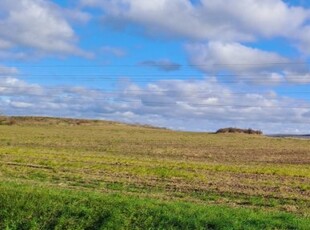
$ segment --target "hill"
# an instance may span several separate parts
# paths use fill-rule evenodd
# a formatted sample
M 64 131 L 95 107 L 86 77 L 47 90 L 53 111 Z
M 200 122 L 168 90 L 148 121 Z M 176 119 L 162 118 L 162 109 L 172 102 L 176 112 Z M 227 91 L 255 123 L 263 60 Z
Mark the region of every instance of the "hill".
M 309 218 L 310 212 L 310 142 L 305 140 L 273 138 L 257 135 L 192 133 L 174 131 L 149 127 L 135 126 L 113 122 L 66 119 L 42 118 L 21 118 L 7 118 L 13 122 L 3 122 L 0 129 L 0 229 L 19 229 L 191 229 L 306 229 L 310 224 Z

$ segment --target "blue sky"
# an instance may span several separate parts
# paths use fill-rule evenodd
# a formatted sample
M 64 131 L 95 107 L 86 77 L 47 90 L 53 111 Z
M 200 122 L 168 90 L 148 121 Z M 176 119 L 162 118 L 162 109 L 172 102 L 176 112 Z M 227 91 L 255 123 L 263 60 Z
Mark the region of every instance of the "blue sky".
M 0 4 L 0 95 L 1 113 L 9 115 L 24 115 L 91 118 L 113 120 L 162 126 L 179 130 L 202 131 L 213 131 L 219 128 L 230 126 L 261 129 L 266 133 L 310 133 L 310 114 L 310 79 L 309 66 L 310 44 L 310 1 L 252 0 L 202 0 L 198 1 L 176 0 L 145 1 L 141 0 L 81 0 L 77 1 L 65 0 L 3 0 Z

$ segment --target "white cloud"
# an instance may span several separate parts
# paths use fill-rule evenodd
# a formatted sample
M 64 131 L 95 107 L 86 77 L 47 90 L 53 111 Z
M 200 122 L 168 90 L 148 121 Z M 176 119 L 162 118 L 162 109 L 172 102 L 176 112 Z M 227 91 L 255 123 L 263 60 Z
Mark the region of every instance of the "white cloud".
M 299 49 L 302 54 L 306 55 L 310 54 L 310 26 L 308 25 L 306 26 L 305 26 L 300 30 L 295 32 L 292 36 L 293 37 L 295 46 Z
M 6 75 L 15 75 L 19 73 L 19 70 L 17 68 L 13 67 L 8 67 L 6 66 L 0 65 L 0 77 Z
M 83 87 L 64 86 L 60 87 L 47 87 L 28 83 L 17 78 L 8 76 L 0 82 L 0 104 L 2 113 L 18 115 L 41 115 L 75 117 L 107 119 L 123 121 L 133 123 L 144 123 L 178 129 L 195 130 L 199 131 L 208 130 L 215 130 L 222 127 L 231 126 L 258 128 L 270 133 L 292 132 L 297 128 L 301 132 L 310 132 L 304 124 L 310 121 L 309 115 L 310 111 L 310 102 L 279 96 L 274 93 L 241 93 L 220 84 L 214 79 L 209 80 L 205 79 L 192 81 L 186 80 L 166 80 L 150 83 L 143 87 L 130 83 L 111 92 L 107 92 L 103 90 L 96 90 Z
M 187 0 L 160 0 L 156 1 L 134 0 L 81 0 L 81 5 L 92 7 L 100 7 L 104 12 L 104 16 L 107 21 L 113 24 L 122 24 L 135 23 L 143 26 L 148 33 L 154 35 L 159 35 L 180 36 L 192 39 L 207 40 L 236 41 L 252 41 L 260 37 L 268 38 L 281 36 L 290 38 L 303 27 L 310 15 L 308 10 L 301 7 L 295 7 L 287 5 L 284 1 L 278 0 L 217 0 L 201 0 L 199 4 L 194 4 Z
M 238 43 L 210 42 L 206 44 L 190 44 L 186 46 L 188 52 L 190 56 L 190 61 L 195 65 L 207 72 L 217 72 L 221 71 L 226 70 L 237 72 L 249 72 L 273 70 L 279 70 L 279 63 L 286 63 L 290 62 L 290 60 L 275 53 L 265 51 L 258 49 L 245 46 Z
M 218 74 L 227 75 L 240 81 L 261 84 L 276 84 L 284 81 L 283 70 L 284 65 L 280 64 L 291 62 L 289 59 L 272 52 L 263 51 L 258 49 L 245 46 L 238 43 L 211 42 L 206 44 L 188 44 L 186 48 L 189 54 L 189 59 L 192 65 L 208 74 L 214 75 Z
M 275 92 L 251 93 L 247 87 L 242 94 L 239 89 L 233 89 L 218 82 L 216 78 L 197 80 L 163 80 L 147 84 L 143 86 L 131 83 L 111 92 L 83 87 L 65 86 L 55 87 L 29 83 L 18 78 L 18 70 L 6 67 L 0 73 L 0 102 L 1 112 L 17 115 L 40 115 L 97 118 L 117 120 L 135 123 L 145 123 L 177 129 L 196 130 L 214 130 L 228 126 L 232 126 L 257 128 L 269 133 L 294 132 L 297 128 L 300 133 L 308 133 L 309 129 L 304 124 L 310 122 L 310 102 L 279 96 Z M 227 72 L 237 76 L 238 81 L 245 77 L 253 83 L 276 83 L 284 81 L 303 84 L 310 82 L 310 78 L 304 67 L 285 67 L 275 64 L 293 61 L 279 54 L 242 45 L 242 41 L 252 41 L 263 38 L 283 37 L 295 40 L 300 48 L 307 47 L 309 34 L 306 23 L 309 18 L 308 10 L 298 7 L 291 7 L 279 0 L 233 0 L 229 1 L 219 0 L 201 0 L 201 4 L 193 4 L 188 0 L 159 0 L 155 1 L 137 0 L 81 0 L 84 6 L 103 8 L 105 22 L 116 26 L 133 23 L 142 26 L 148 34 L 155 36 L 175 36 L 206 43 L 191 43 L 187 48 L 192 63 L 211 76 Z M 85 56 L 89 55 L 77 47 L 77 38 L 70 20 L 86 23 L 90 15 L 74 10 L 66 11 L 50 1 L 44 0 L 1 0 L 0 5 L 0 57 L 25 58 L 31 49 L 40 54 L 51 54 L 62 55 L 71 54 Z M 150 60 L 140 64 L 168 70 L 177 69 L 176 64 L 168 60 Z M 101 51 L 121 57 L 125 55 L 124 50 L 117 47 L 104 46 Z M 296 81 L 295 74 L 300 76 Z
M 20 102 L 16 101 L 12 101 L 11 103 L 12 107 L 26 109 L 26 108 L 30 108 L 34 106 L 34 104 L 30 103 Z
M 24 81 L 21 80 L 16 77 L 8 76 L 0 76 L 1 77 L 0 90 L 0 96 L 22 96 L 20 97 L 33 95 L 36 96 L 43 95 L 44 93 L 44 89 L 40 86 L 37 84 L 29 84 Z
M 298 60 L 294 60 L 269 51 L 265 51 L 255 48 L 250 47 L 237 43 L 209 42 L 210 43 L 190 44 L 186 45 L 186 49 L 189 55 L 189 60 L 192 65 L 204 72 L 210 75 L 226 76 L 232 80 L 235 80 L 249 83 L 271 85 L 288 82 L 292 84 L 309 84 L 310 80 L 307 63 Z
M 38 53 L 45 54 L 55 54 L 59 55 L 70 54 L 85 56 L 89 56 L 89 54 L 76 46 L 77 38 L 74 31 L 63 14 L 64 10 L 59 7 L 50 1 L 42 0 L 0 0 L 0 49 L 20 48 L 33 49 Z M 71 12 L 71 18 L 80 18 L 80 20 L 86 20 L 85 15 L 77 12 Z M 6 51 L 9 57 L 13 56 L 7 49 Z
M 192 45 L 187 45 L 187 49 L 191 63 L 208 74 L 222 73 L 226 71 L 235 75 L 237 80 L 249 83 L 270 85 L 285 82 L 303 84 L 308 84 L 307 69 L 304 65 L 295 66 L 283 64 L 297 61 L 272 52 L 258 49 L 243 45 L 242 42 L 249 41 L 258 41 L 262 39 L 284 38 L 306 55 L 310 53 L 310 27 L 309 23 L 310 15 L 310 10 L 299 6 L 293 6 L 281 0 L 230 0 L 202 0 L 195 4 L 188 0 L 161 0 L 155 1 L 133 0 L 81 0 L 82 6 L 98 7 L 103 10 L 104 22 L 113 26 L 120 27 L 132 24 L 143 26 L 145 32 L 154 36 L 170 36 L 188 38 Z M 203 41 L 207 44 L 192 44 L 196 41 Z M 156 62 L 148 61 L 155 66 Z
M 310 82 L 310 73 L 306 72 L 308 73 L 291 72 L 286 72 L 286 74 L 285 78 L 287 82 L 295 84 L 309 84 Z
M 122 118 L 126 121 L 137 122 L 140 118 L 140 122 L 145 121 L 154 125 L 164 126 L 176 129 L 177 128 L 196 130 L 215 130 L 221 127 L 231 126 L 259 128 L 269 133 L 291 132 L 296 127 L 302 127 L 302 122 L 309 122 L 309 118 L 305 115 L 310 109 L 310 103 L 279 96 L 274 93 L 240 93 L 220 84 L 212 79 L 210 80 L 203 80 L 190 81 L 182 80 L 168 80 L 151 83 L 144 87 L 140 87 L 134 84 L 130 84 L 126 87 L 118 94 L 119 102 L 122 106 L 120 112 L 125 111 L 133 113 L 135 116 Z M 309 132 L 305 126 L 300 132 Z M 282 127 L 285 122 L 286 126 Z M 203 124 L 207 125 L 202 128 Z
M 0 49 L 7 49 L 12 47 L 13 46 L 11 42 L 10 41 L 2 40 L 0 37 Z
M 301 7 L 289 7 L 284 1 L 278 0 L 262 0 L 258 1 L 254 0 L 235 0 L 231 1 L 221 0 L 202 0 L 205 9 L 209 12 L 215 13 L 219 15 L 224 15 L 223 22 L 225 24 L 229 24 L 233 27 L 241 29 L 247 33 L 265 37 L 283 36 L 287 37 L 291 36 L 291 33 L 299 29 L 309 17 L 309 12 Z

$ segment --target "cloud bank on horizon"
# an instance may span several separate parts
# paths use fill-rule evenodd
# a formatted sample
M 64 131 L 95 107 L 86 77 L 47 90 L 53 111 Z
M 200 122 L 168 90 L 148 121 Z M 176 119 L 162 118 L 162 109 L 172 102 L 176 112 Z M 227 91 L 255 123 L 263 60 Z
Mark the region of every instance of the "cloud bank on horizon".
M 310 133 L 310 93 L 308 89 L 310 82 L 309 64 L 310 48 L 310 6 L 298 1 L 266 0 L 202 0 L 198 1 L 182 0 L 161 0 L 155 1 L 133 0 L 82 0 L 74 2 L 53 0 L 2 0 L 0 4 L 0 97 L 1 113 L 12 115 L 36 115 L 78 117 L 116 120 L 134 123 L 144 123 L 184 130 L 209 131 L 228 126 L 260 129 L 267 133 Z

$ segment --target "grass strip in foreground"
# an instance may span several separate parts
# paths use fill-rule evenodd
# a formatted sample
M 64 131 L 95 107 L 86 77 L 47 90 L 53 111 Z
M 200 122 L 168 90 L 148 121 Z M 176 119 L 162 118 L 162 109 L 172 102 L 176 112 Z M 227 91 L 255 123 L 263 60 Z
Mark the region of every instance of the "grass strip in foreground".
M 56 189 L 47 187 L 35 187 L 28 185 L 22 185 L 10 182 L 2 182 L 0 185 L 0 229 L 307 229 L 310 224 L 310 220 L 291 214 L 280 212 L 265 212 L 242 208 L 232 208 L 221 206 L 208 206 L 183 202 L 161 201 L 153 199 L 143 199 L 131 196 L 104 194 L 92 192 L 86 192 Z

